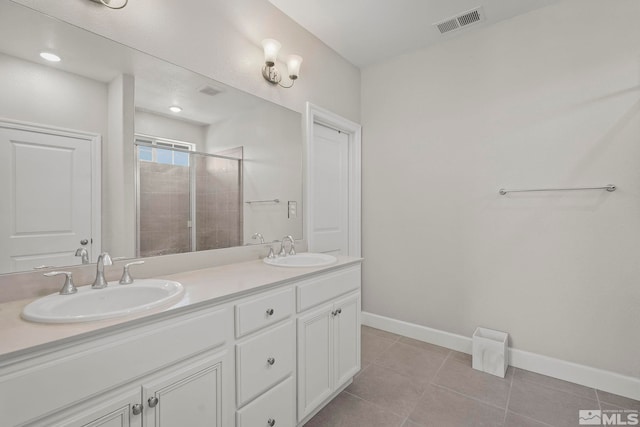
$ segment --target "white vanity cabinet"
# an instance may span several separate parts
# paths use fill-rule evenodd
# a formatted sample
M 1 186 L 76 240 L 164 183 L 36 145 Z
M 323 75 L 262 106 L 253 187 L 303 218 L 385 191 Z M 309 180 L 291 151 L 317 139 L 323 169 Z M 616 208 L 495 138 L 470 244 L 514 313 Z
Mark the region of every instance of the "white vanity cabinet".
M 352 261 L 348 264 L 307 274 L 302 278 L 281 278 L 283 270 L 267 270 L 278 278 L 273 283 L 250 289 L 240 295 L 229 293 L 217 300 L 201 300 L 193 305 L 98 329 L 17 353 L 10 358 L 0 358 L 0 426 L 59 427 L 294 427 L 299 426 L 344 388 L 360 368 L 360 264 Z M 26 330 L 54 329 L 56 325 L 29 325 Z M 60 328 L 77 328 L 69 324 Z M 209 278 L 203 274 L 202 283 Z
M 34 425 L 44 425 L 53 427 L 135 427 L 170 426 L 211 427 L 223 427 L 223 415 L 225 411 L 223 407 L 223 372 L 230 371 L 229 357 L 226 351 L 219 354 L 211 355 L 196 361 L 179 364 L 176 368 L 164 370 L 143 382 L 138 386 L 128 386 L 75 405 L 72 411 L 63 412 Z M 51 418 L 58 418 L 60 422 L 54 422 Z
M 302 422 L 305 418 L 314 413 L 326 400 L 342 388 L 360 369 L 360 266 L 334 272 L 318 278 L 305 281 L 297 285 L 298 301 L 298 310 L 303 310 L 297 320 L 297 348 L 298 352 L 297 385 L 298 421 Z
M 207 417 L 217 422 L 200 423 L 195 422 L 188 425 L 231 426 L 234 414 L 233 384 L 233 325 L 232 310 L 225 305 L 146 321 L 136 326 L 127 326 L 104 332 L 94 337 L 87 337 L 71 345 L 63 343 L 45 351 L 28 353 L 5 365 L 0 370 L 0 426 L 119 426 L 156 426 L 161 418 L 163 425 L 182 425 L 163 420 Z

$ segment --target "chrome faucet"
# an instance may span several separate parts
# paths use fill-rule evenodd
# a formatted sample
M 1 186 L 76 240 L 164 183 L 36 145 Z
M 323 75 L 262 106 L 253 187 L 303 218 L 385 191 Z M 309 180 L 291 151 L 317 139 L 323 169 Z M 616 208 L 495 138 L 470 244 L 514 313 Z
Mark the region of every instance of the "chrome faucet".
M 107 287 L 107 282 L 104 275 L 104 266 L 112 266 L 112 260 L 110 256 L 107 252 L 103 252 L 98 256 L 97 265 L 97 272 L 96 277 L 92 285 L 92 289 L 102 289 Z
M 260 242 L 260 244 L 264 244 L 265 243 L 263 235 L 260 233 L 254 233 L 251 237 L 251 239 L 255 240 L 255 239 L 259 238 Z
M 88 252 L 86 248 L 78 248 L 75 253 L 76 258 L 77 257 L 81 257 L 82 264 L 89 264 L 89 256 Z
M 285 242 L 287 239 L 290 243 L 290 249 L 288 253 L 288 255 L 295 255 L 296 253 L 294 240 L 292 236 L 288 235 L 288 236 L 283 237 L 281 241 L 281 247 L 278 256 L 282 256 L 283 257 L 287 255 L 287 253 L 285 249 Z

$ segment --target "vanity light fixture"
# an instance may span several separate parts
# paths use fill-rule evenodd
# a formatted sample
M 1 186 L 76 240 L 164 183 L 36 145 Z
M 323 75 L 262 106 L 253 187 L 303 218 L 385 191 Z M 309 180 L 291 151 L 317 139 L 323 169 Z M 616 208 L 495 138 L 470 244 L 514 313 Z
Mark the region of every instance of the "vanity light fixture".
M 44 51 L 39 54 L 41 58 L 42 58 L 50 62 L 60 62 L 61 60 L 60 56 L 50 52 L 49 52 Z
M 91 0 L 97 3 L 100 3 L 105 6 L 111 9 L 121 9 L 125 7 L 128 3 L 128 0 Z
M 174 105 L 169 107 L 169 110 L 174 113 L 180 113 L 182 110 L 182 108 L 176 105 Z
M 265 60 L 265 64 L 262 69 L 262 74 L 265 79 L 274 85 L 277 84 L 285 88 L 291 88 L 299 75 L 300 68 L 303 58 L 297 55 L 290 55 L 287 59 L 288 76 L 291 80 L 291 84 L 287 86 L 281 84 L 281 75 L 275 65 L 281 45 L 277 40 L 271 39 L 264 39 L 262 43 L 264 51 Z

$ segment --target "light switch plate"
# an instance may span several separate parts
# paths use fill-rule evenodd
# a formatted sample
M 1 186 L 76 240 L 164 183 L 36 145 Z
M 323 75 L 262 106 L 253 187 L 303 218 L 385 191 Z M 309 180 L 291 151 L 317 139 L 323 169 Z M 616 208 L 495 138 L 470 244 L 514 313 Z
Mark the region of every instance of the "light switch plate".
M 295 201 L 288 201 L 288 218 L 291 219 L 297 218 L 297 202 Z

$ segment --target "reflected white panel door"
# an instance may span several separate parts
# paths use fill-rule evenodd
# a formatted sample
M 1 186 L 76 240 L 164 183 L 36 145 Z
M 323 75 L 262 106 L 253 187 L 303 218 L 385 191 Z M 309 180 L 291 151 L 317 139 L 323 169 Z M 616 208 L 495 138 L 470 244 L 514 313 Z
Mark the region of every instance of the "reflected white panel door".
M 80 258 L 74 256 L 76 249 L 82 246 L 82 241 L 87 241 L 85 246 L 91 258 L 92 220 L 92 160 L 90 140 L 52 134 L 39 131 L 4 127 L 0 126 L 0 230 L 0 273 L 29 270 L 42 265 L 68 265 L 80 263 Z
M 310 251 L 326 253 L 337 255 L 349 255 L 349 135 L 314 122 L 314 138 L 309 148 L 310 152 L 310 178 L 309 185 L 313 187 L 311 193 L 313 197 L 309 201 L 311 211 L 310 238 Z

